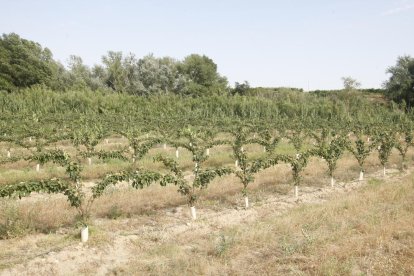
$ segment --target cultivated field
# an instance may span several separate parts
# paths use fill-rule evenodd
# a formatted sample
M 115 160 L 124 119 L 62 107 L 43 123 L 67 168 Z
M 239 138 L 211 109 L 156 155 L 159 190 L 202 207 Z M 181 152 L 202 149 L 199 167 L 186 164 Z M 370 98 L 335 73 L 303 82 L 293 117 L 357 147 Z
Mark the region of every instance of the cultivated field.
M 409 151 L 408 171 L 399 171 L 400 158 L 395 150 L 390 157 L 390 164 L 384 177 L 376 152 L 371 153 L 366 162 L 366 179 L 358 182 L 359 168 L 355 158 L 348 151 L 339 161 L 338 168 L 335 172 L 336 184 L 331 188 L 325 160 L 312 158 L 304 171 L 298 198 L 294 194 L 290 165 L 282 163 L 260 172 L 249 187 L 250 207 L 245 209 L 241 193 L 242 183 L 232 175 L 216 178 L 207 189 L 200 191 L 197 204 L 198 218 L 193 221 L 185 198 L 176 192 L 177 187 L 170 185 L 164 188 L 156 184 L 138 191 L 125 183 L 108 189 L 94 204 L 91 211 L 90 240 L 86 243 L 79 243 L 79 231 L 73 227 L 77 214 L 62 195 L 37 194 L 21 199 L 2 199 L 1 234 L 6 240 L 1 241 L 2 249 L 0 264 L 3 275 L 17 274 L 21 275 L 90 274 L 133 274 L 172 275 L 195 274 L 226 275 L 306 274 L 325 275 L 382 275 L 399 274 L 408 275 L 414 273 L 412 259 L 414 255 L 413 207 L 414 193 L 411 168 L 413 162 Z M 5 183 L 64 176 L 63 167 L 47 164 L 38 173 L 26 160 L 2 165 L 0 182 Z M 106 173 L 128 167 L 128 162 L 113 160 L 105 163 L 94 159 L 92 165 L 85 164 L 83 175 L 86 189 Z M 211 148 L 208 166 L 220 165 L 234 166 L 229 146 Z M 162 166 L 151 160 L 160 152 L 174 157 L 175 149 L 161 145 L 153 147 L 141 163 L 147 169 L 162 170 Z M 127 142 L 114 136 L 99 145 L 103 150 L 115 150 Z M 183 149 L 179 158 L 186 175 L 191 178 L 191 155 Z M 287 141 L 283 141 L 275 149 L 275 153 L 290 153 L 295 150 Z M 257 158 L 264 154 L 257 145 L 248 145 L 244 150 Z M 61 143 L 67 152 L 75 151 L 71 146 Z

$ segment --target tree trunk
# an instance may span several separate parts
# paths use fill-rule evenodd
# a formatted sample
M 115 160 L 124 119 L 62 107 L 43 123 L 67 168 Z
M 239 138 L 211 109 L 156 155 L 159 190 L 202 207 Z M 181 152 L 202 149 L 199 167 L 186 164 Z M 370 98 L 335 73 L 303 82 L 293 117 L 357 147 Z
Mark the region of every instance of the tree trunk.
M 359 181 L 363 181 L 364 175 L 364 173 L 361 169 L 359 177 Z
M 176 157 L 178 160 L 179 156 L 179 151 L 180 150 L 176 149 Z
M 7 154 L 7 158 L 11 158 L 11 153 L 8 149 Z
M 89 166 L 92 165 L 92 160 L 89 156 L 88 158 L 88 164 Z
M 210 149 L 208 147 L 206 150 L 206 155 L 209 156 L 210 154 Z
M 244 197 L 245 204 L 245 208 L 248 209 L 249 207 L 249 200 L 247 196 Z
M 40 172 L 40 164 L 37 164 L 36 167 L 36 172 Z
M 295 187 L 295 197 L 298 198 L 299 196 L 299 192 L 298 185 L 293 186 Z
M 334 183 L 335 183 L 333 176 L 331 176 L 331 180 L 330 184 L 331 182 L 331 187 L 334 187 Z

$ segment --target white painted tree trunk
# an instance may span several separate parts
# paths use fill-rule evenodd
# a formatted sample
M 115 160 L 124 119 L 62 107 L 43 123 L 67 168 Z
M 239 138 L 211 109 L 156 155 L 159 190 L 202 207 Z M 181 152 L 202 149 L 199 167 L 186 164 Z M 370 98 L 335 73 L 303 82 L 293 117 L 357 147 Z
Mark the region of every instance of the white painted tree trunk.
M 386 176 L 386 167 L 384 165 L 383 170 L 383 176 Z
M 245 208 L 248 209 L 249 207 L 249 200 L 247 196 L 245 197 L 244 198 L 245 204 Z
M 40 164 L 37 164 L 36 167 L 36 172 L 40 172 Z
M 107 139 L 105 139 L 105 143 L 108 144 L 109 144 L 109 140 Z
M 209 156 L 210 154 L 210 149 L 208 147 L 206 150 L 206 155 Z
M 244 147 L 241 147 L 241 152 L 244 152 Z
M 177 160 L 179 157 L 179 151 L 180 150 L 176 149 L 176 153 L 175 153 Z
M 193 220 L 196 220 L 197 216 L 196 215 L 196 210 L 195 206 L 191 206 L 190 208 L 191 212 L 191 216 Z
M 266 147 L 263 147 L 263 152 L 266 152 Z
M 81 242 L 84 243 L 88 241 L 89 235 L 89 231 L 88 226 L 85 226 L 81 228 Z
M 334 184 L 335 182 L 333 177 L 331 177 L 331 182 L 330 180 L 331 186 L 332 187 L 334 187 Z
M 134 162 L 136 161 L 134 157 L 132 159 L 132 163 L 136 163 Z
M 163 149 L 166 149 L 167 147 L 166 143 L 163 144 Z
M 8 149 L 7 154 L 7 158 L 11 158 L 11 153 Z
M 236 160 L 235 163 L 235 167 L 238 168 L 238 160 Z
M 88 164 L 89 166 L 92 165 L 92 160 L 89 156 L 88 158 Z
M 360 171 L 359 180 L 359 181 L 363 181 L 364 176 L 364 172 L 362 171 Z
M 29 137 L 29 142 L 32 142 L 32 137 Z
M 295 197 L 298 198 L 299 196 L 299 190 L 297 185 L 295 185 Z

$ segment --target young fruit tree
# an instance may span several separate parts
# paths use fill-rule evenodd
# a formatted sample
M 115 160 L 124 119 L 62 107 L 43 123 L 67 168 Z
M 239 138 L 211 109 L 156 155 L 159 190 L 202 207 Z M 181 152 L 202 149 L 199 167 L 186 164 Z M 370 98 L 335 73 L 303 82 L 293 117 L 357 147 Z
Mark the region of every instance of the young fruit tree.
M 278 160 L 289 164 L 291 167 L 293 179 L 295 197 L 298 198 L 299 196 L 299 185 L 300 187 L 302 177 L 301 174 L 306 167 L 308 163 L 310 157 L 311 157 L 317 154 L 314 150 L 306 150 L 306 151 L 299 153 L 294 156 L 288 155 L 280 155 L 278 156 Z
M 0 197 L 8 197 L 17 196 L 20 198 L 29 195 L 34 192 L 61 193 L 66 196 L 71 206 L 76 208 L 78 212 L 78 222 L 82 225 L 81 236 L 82 241 L 86 242 L 88 238 L 88 223 L 90 212 L 90 208 L 94 199 L 91 198 L 87 201 L 86 194 L 81 182 L 81 175 L 82 168 L 78 162 L 71 160 L 70 156 L 61 150 L 53 150 L 40 153 L 33 157 L 37 160 L 41 160 L 44 162 L 52 162 L 66 168 L 67 179 L 55 179 L 36 181 L 21 182 L 21 183 L 8 185 L 0 187 Z
M 139 160 L 143 158 L 155 145 L 161 143 L 162 140 L 157 138 L 147 137 L 142 138 L 142 134 L 140 130 L 136 128 L 130 128 L 125 132 L 121 131 L 120 134 L 127 138 L 129 143 L 129 147 L 132 149 L 132 153 L 130 159 L 134 165 L 138 160 Z
M 276 165 L 278 159 L 274 157 L 268 157 L 261 158 L 254 160 L 249 160 L 246 152 L 243 147 L 248 144 L 257 143 L 262 145 L 266 147 L 269 151 L 273 151 L 274 148 L 277 143 L 278 139 L 272 140 L 269 133 L 262 134 L 263 140 L 256 138 L 249 139 L 250 131 L 249 129 L 240 127 L 231 133 L 234 135 L 234 140 L 231 144 L 234 158 L 238 161 L 238 165 L 235 172 L 235 176 L 240 179 L 240 180 L 243 185 L 242 194 L 244 198 L 245 204 L 245 209 L 249 208 L 248 185 L 254 181 L 254 175 L 263 170 L 272 166 Z
M 96 148 L 99 143 L 104 137 L 104 131 L 102 126 L 96 123 L 91 123 L 90 122 L 82 124 L 82 122 L 80 127 L 73 131 L 72 137 L 72 143 L 77 147 L 79 154 L 88 160 L 88 165 L 92 165 L 92 157 L 97 155 Z
M 232 173 L 232 170 L 228 168 L 218 168 L 204 169 L 204 162 L 207 160 L 206 149 L 217 145 L 224 144 L 226 141 L 213 141 L 207 142 L 205 140 L 207 136 L 203 132 L 190 129 L 186 129 L 182 134 L 187 138 L 187 142 L 178 142 L 174 145 L 181 147 L 190 151 L 192 155 L 193 171 L 193 178 L 184 177 L 183 171 L 179 166 L 178 162 L 171 158 L 163 155 L 157 155 L 154 159 L 154 161 L 162 163 L 172 174 L 168 182 L 173 183 L 178 186 L 178 191 L 183 195 L 187 197 L 187 202 L 190 207 L 192 219 L 196 220 L 196 207 L 195 207 L 198 197 L 197 192 L 201 189 L 206 189 L 208 185 L 214 178 L 223 176 Z
M 385 177 L 386 173 L 386 166 L 393 149 L 396 145 L 396 136 L 395 131 L 393 131 L 390 127 L 389 129 L 381 128 L 376 131 L 374 135 L 374 139 L 375 141 L 378 146 L 377 151 L 378 149 L 378 155 L 380 162 L 383 167 L 383 174 Z
M 401 170 L 403 170 L 407 168 L 406 160 L 406 156 L 409 148 L 413 146 L 414 144 L 413 130 L 412 129 L 411 123 L 408 123 L 398 126 L 399 130 L 396 139 L 395 147 L 398 151 L 401 157 Z
M 330 178 L 330 184 L 332 188 L 335 182 L 334 177 L 334 171 L 336 170 L 338 161 L 341 157 L 346 149 L 348 143 L 347 136 L 344 134 L 337 133 L 327 128 L 322 129 L 312 133 L 312 135 L 316 141 L 316 147 L 315 149 L 316 155 L 324 159 L 328 166 L 328 174 Z
M 366 139 L 363 134 L 364 133 L 362 129 L 355 128 L 357 129 L 354 132 L 355 136 L 355 140 L 353 138 L 347 146 L 348 151 L 355 157 L 359 165 L 360 170 L 359 181 L 362 181 L 364 177 L 364 166 L 366 159 L 372 151 L 376 146 L 376 143 L 370 139 Z

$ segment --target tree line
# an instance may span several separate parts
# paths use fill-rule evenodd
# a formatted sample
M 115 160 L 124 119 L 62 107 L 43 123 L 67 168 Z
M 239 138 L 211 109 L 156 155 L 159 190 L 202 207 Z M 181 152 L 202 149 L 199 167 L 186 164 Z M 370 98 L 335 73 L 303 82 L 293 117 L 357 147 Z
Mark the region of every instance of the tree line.
M 197 96 L 203 95 L 222 94 L 229 92 L 227 79 L 218 73 L 217 66 L 212 59 L 204 55 L 192 54 L 180 61 L 169 57 L 158 58 L 151 54 L 138 59 L 133 53 L 125 55 L 121 52 L 110 51 L 102 57 L 102 64 L 90 67 L 84 64 L 81 57 L 73 55 L 69 57 L 67 68 L 59 62 L 53 59 L 52 53 L 48 48 L 44 48 L 38 43 L 24 39 L 14 33 L 2 35 L 0 39 L 0 90 L 11 92 L 36 85 L 44 85 L 50 89 L 58 91 L 90 89 L 94 91 L 99 90 L 107 90 L 134 95 L 154 95 L 173 94 Z
M 121 52 L 109 51 L 101 59 L 101 64 L 96 64 L 91 67 L 84 64 L 81 57 L 74 55 L 70 56 L 66 67 L 60 62 L 55 60 L 51 51 L 36 42 L 25 39 L 14 33 L 4 34 L 0 37 L 0 91 L 12 92 L 36 85 L 42 85 L 59 92 L 71 90 L 104 90 L 138 96 L 159 95 L 203 96 L 220 95 L 232 95 L 272 97 L 273 89 L 252 88 L 247 81 L 235 83 L 234 88 L 230 87 L 226 77 L 219 74 L 216 63 L 210 58 L 204 55 L 192 54 L 179 61 L 170 57 L 156 57 L 152 54 L 139 58 L 132 53 L 126 54 Z M 390 67 L 385 71 L 391 76 L 383 84 L 384 90 L 373 90 L 373 92 L 382 92 L 391 99 L 402 104 L 407 109 L 411 109 L 414 103 L 414 58 L 408 55 L 399 57 L 395 65 Z M 348 76 L 342 79 L 344 83 L 344 91 L 358 90 L 360 83 Z M 304 90 L 292 88 L 287 90 L 300 91 Z

